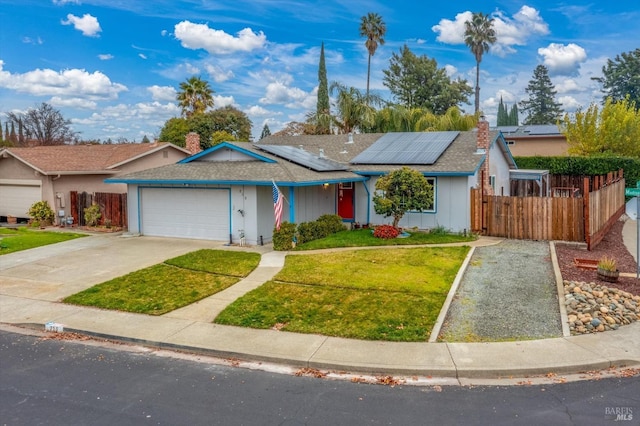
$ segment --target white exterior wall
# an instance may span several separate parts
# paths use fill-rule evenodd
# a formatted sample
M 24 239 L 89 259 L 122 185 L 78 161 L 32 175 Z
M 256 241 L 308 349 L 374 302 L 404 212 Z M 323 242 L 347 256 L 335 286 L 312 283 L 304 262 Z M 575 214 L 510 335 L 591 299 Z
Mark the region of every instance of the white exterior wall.
M 295 187 L 295 222 L 300 223 L 313 221 L 322 215 L 327 214 L 336 214 L 336 195 L 337 185 L 331 184 L 325 189 L 322 185 L 299 187 Z M 287 210 L 283 220 L 288 220 L 289 215 Z
M 495 176 L 495 195 L 500 195 L 509 196 L 510 194 L 509 165 L 506 159 L 496 141 L 491 147 L 489 151 L 489 174 Z
M 470 228 L 470 202 L 469 188 L 475 185 L 475 180 L 467 176 L 459 177 L 436 177 L 435 212 L 413 212 L 405 213 L 398 226 L 410 228 L 415 227 L 421 229 L 428 229 L 441 226 L 454 232 L 461 232 Z M 368 184 L 371 195 L 369 199 L 370 216 L 369 223 L 375 225 L 392 223 L 394 218 L 376 214 L 372 198 L 375 188 L 376 177 L 372 177 Z M 357 211 L 358 222 L 366 213 L 366 205 L 363 212 Z M 367 195 L 365 190 L 365 194 L 357 194 L 360 200 Z M 361 223 L 367 223 L 366 215 Z

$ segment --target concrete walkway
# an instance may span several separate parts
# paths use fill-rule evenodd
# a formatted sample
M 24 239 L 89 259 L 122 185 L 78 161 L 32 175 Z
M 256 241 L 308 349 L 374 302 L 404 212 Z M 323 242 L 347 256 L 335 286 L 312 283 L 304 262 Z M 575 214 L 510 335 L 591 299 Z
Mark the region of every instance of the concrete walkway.
M 238 297 L 269 279 L 282 267 L 286 253 L 270 251 L 269 247 L 245 248 L 263 253 L 261 263 L 248 277 L 226 290 L 192 305 L 159 317 L 67 305 L 58 302 L 61 298 L 108 279 L 201 248 L 242 249 L 208 241 L 168 239 L 144 237 L 94 236 L 51 246 L 0 256 L 0 323 L 41 328 L 49 321 L 63 324 L 65 331 L 73 331 L 161 348 L 178 349 L 220 357 L 251 361 L 264 361 L 290 366 L 356 373 L 454 378 L 478 378 L 487 379 L 573 373 L 640 364 L 640 322 L 605 333 L 530 341 L 495 343 L 399 343 L 366 341 L 217 325 L 210 323 L 218 312 Z M 472 245 L 497 244 L 499 240 L 482 238 Z

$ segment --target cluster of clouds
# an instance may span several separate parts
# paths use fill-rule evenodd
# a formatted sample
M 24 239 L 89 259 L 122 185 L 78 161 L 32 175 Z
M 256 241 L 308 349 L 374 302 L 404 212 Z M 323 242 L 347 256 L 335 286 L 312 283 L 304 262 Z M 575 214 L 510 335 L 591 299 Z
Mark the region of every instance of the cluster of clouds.
M 306 112 L 315 109 L 317 93 L 315 74 L 319 53 L 318 47 L 306 48 L 297 44 L 273 43 L 264 32 L 245 28 L 232 34 L 205 24 L 182 20 L 171 29 L 162 31 L 162 35 L 177 40 L 184 49 L 204 52 L 196 59 L 182 60 L 178 63 L 159 72 L 180 82 L 186 76 L 204 74 L 217 83 L 224 83 L 229 92 L 239 97 L 253 100 L 240 105 L 233 95 L 214 95 L 216 107 L 232 105 L 242 109 L 254 122 L 254 133 L 259 133 L 266 122 L 274 132 L 291 120 L 303 120 Z M 38 69 L 22 73 L 12 73 L 4 69 L 4 63 L 0 59 L 0 87 L 38 97 L 50 97 L 48 101 L 55 106 L 94 111 L 87 117 L 72 120 L 75 124 L 99 129 L 103 132 L 128 132 L 139 140 L 143 135 L 157 132 L 167 119 L 180 114 L 176 101 L 176 87 L 153 85 L 145 87 L 148 102 L 116 103 L 126 93 L 143 92 L 114 81 L 100 71 L 89 72 L 83 69 L 68 69 L 64 70 Z M 540 62 L 547 66 L 552 77 L 566 76 L 555 83 L 559 98 L 567 110 L 578 108 L 581 104 L 570 94 L 593 89 L 584 85 L 584 71 L 601 68 L 601 62 L 588 59 L 586 50 L 577 44 L 551 43 L 537 50 Z M 524 5 L 511 18 L 497 9 L 492 15 L 498 40 L 491 48 L 490 53 L 502 58 L 517 53 L 519 48 L 533 44 L 550 33 L 549 27 L 536 8 Z M 497 77 L 485 75 L 487 84 L 483 85 L 483 93 L 488 95 L 487 88 L 495 88 L 494 94 L 483 101 L 483 108 L 496 110 L 500 98 L 507 102 L 518 102 L 518 94 L 510 90 L 516 81 L 529 81 L 532 68 L 525 74 L 513 74 Z M 456 15 L 454 19 L 443 19 L 431 28 L 440 44 L 464 45 L 464 24 L 473 14 L 467 11 Z M 72 27 L 86 37 L 104 37 L 98 18 L 88 14 L 80 16 L 68 14 L 59 24 Z M 339 52 L 325 52 L 335 65 L 344 60 Z M 52 0 L 57 5 L 80 4 L 79 0 Z M 114 59 L 113 53 L 103 53 L 97 57 L 106 62 Z M 303 69 L 314 70 L 307 82 L 301 77 Z M 443 64 L 451 76 L 459 72 L 453 65 Z M 23 43 L 41 44 L 43 40 L 24 38 Z M 425 44 L 424 39 L 416 39 L 416 44 Z M 140 58 L 147 59 L 146 53 L 138 53 Z

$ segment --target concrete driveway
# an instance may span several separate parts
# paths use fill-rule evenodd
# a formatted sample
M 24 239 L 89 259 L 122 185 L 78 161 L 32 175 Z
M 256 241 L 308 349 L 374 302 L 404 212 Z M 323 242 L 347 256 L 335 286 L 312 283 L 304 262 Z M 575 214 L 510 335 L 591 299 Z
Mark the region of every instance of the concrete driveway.
M 222 248 L 224 243 L 215 241 L 150 237 L 130 237 L 118 235 L 92 235 L 87 237 L 0 256 L 0 294 L 49 301 L 56 301 L 102 282 L 161 262 L 170 258 L 203 248 Z

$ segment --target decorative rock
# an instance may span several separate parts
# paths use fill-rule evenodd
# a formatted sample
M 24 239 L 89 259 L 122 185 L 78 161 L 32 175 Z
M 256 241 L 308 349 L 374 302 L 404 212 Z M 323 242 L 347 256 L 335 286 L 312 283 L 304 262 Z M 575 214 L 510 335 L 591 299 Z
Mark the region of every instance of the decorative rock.
M 580 282 L 564 281 L 564 292 L 569 328 L 572 335 L 579 334 L 600 332 L 617 329 L 621 325 L 629 324 L 635 321 L 640 321 L 640 295 L 634 295 L 618 289 L 597 285 L 593 283 L 589 284 Z

